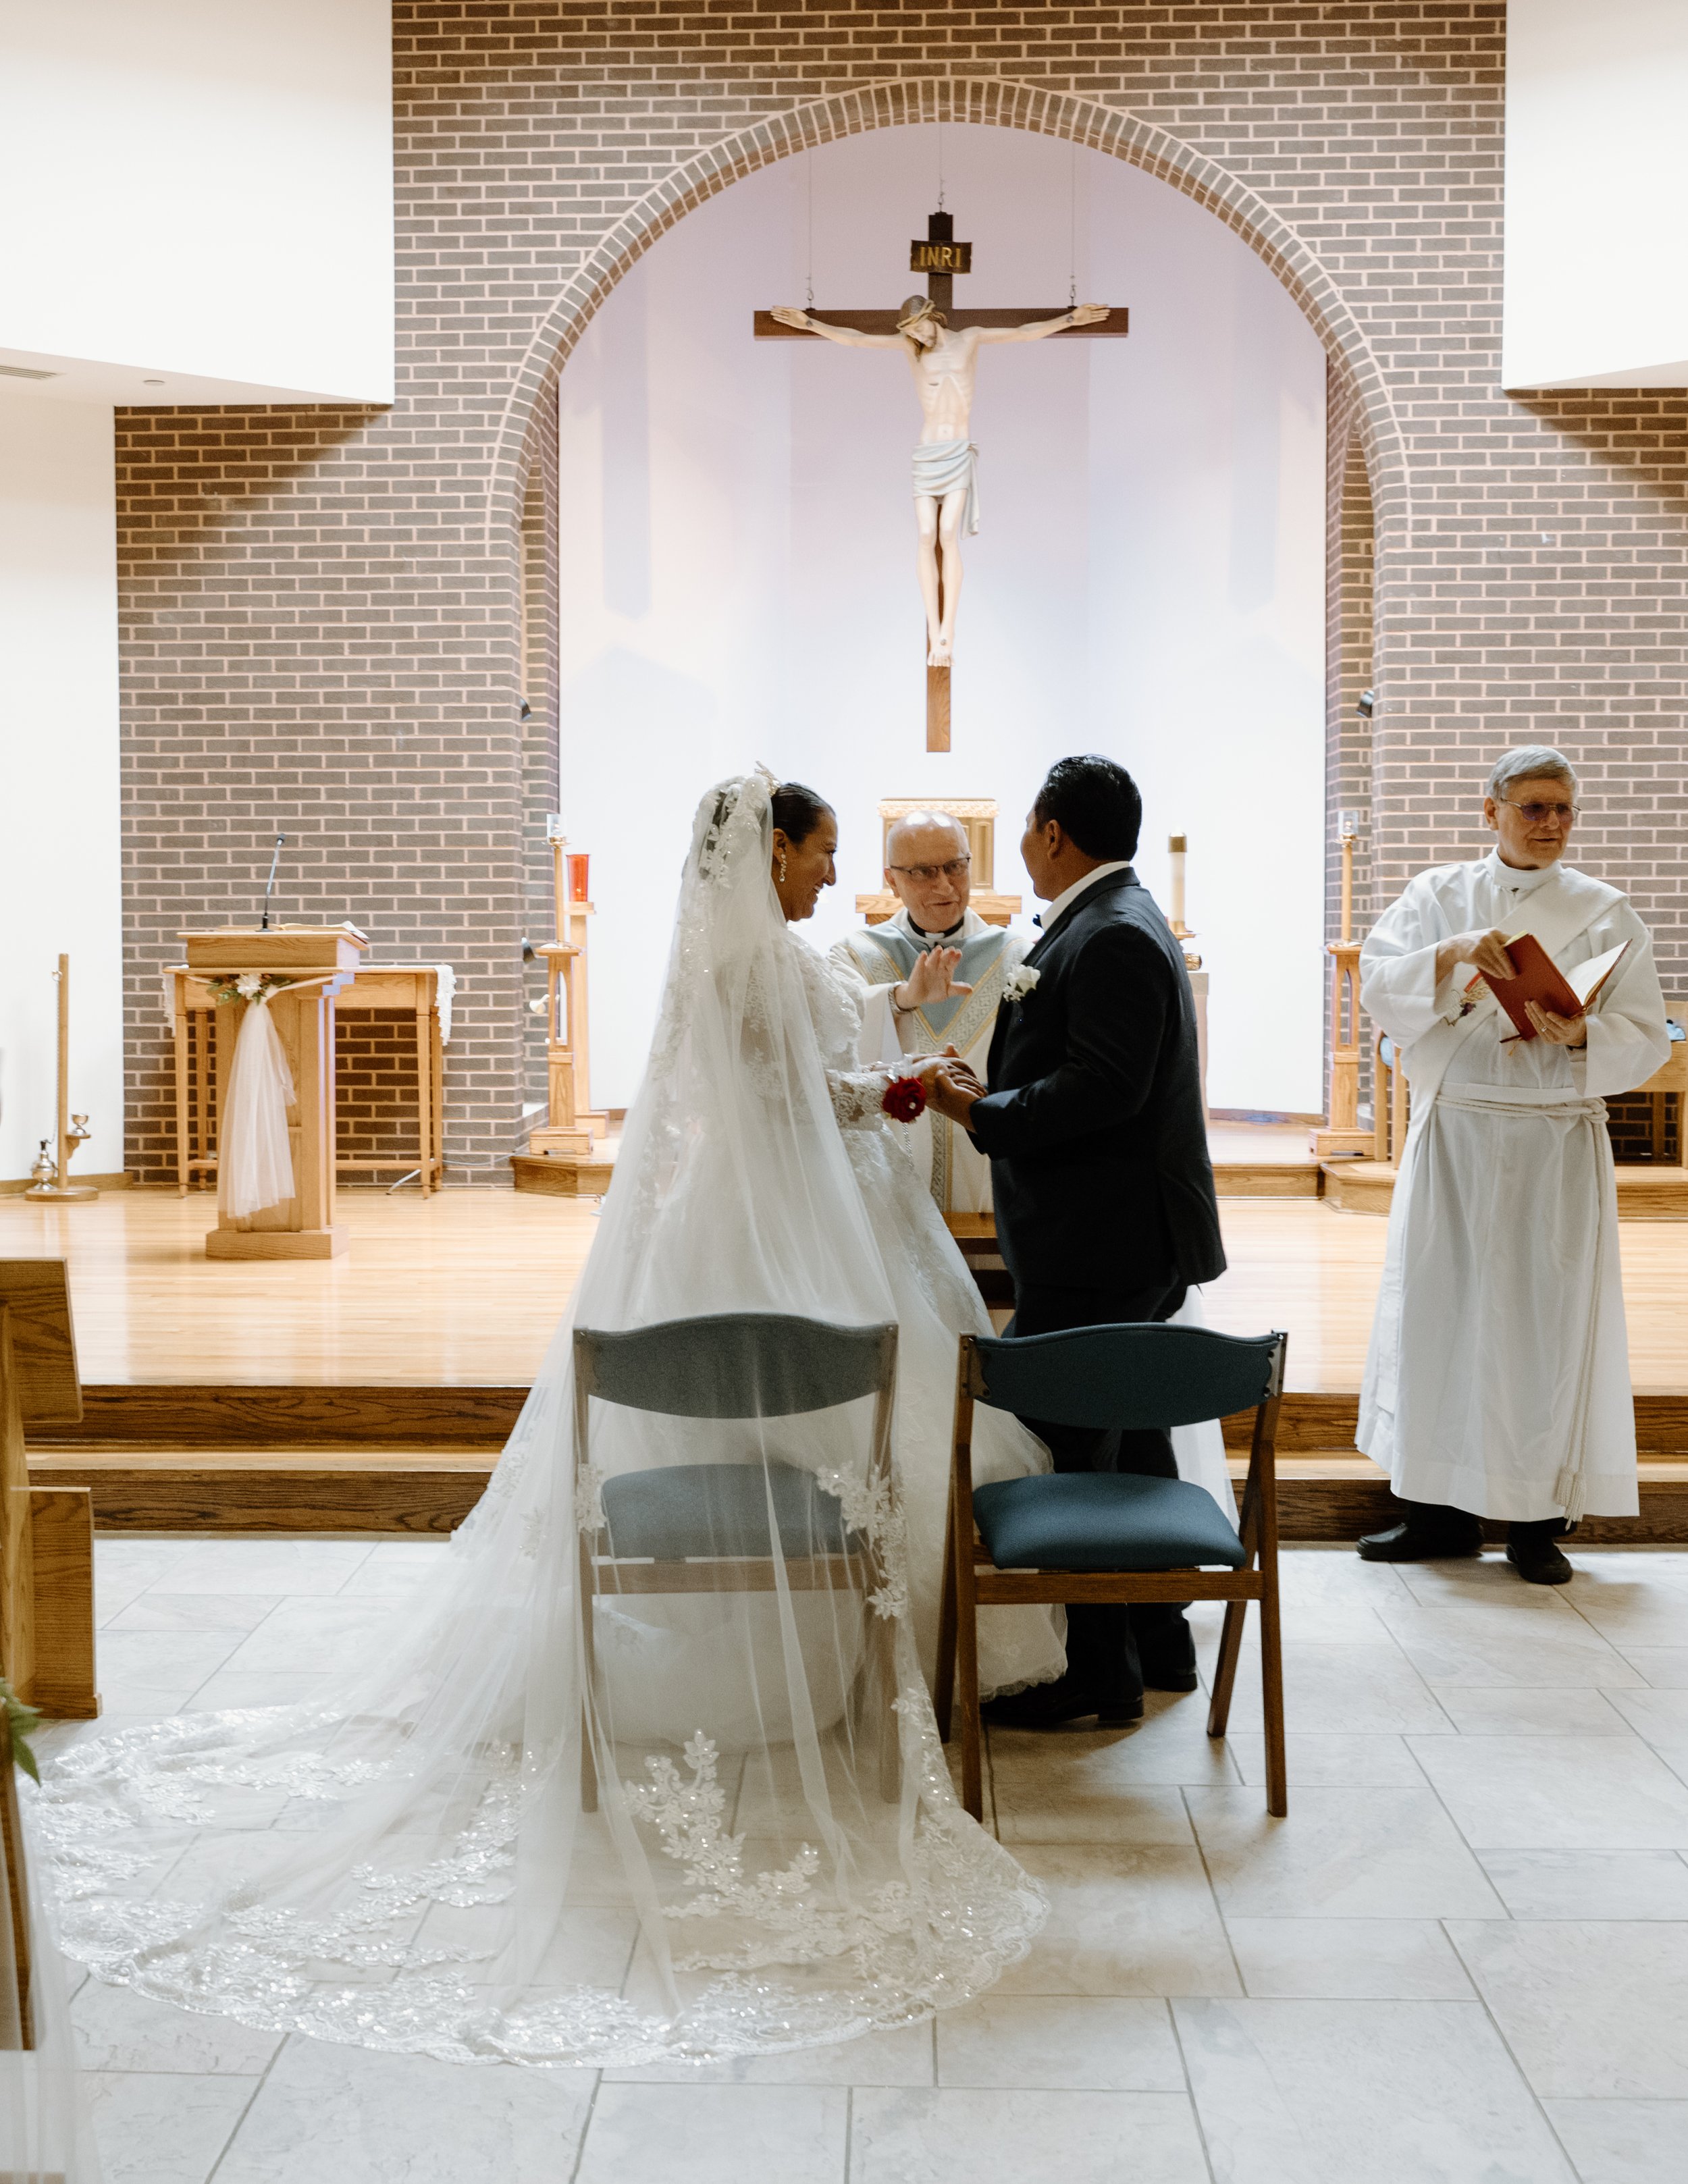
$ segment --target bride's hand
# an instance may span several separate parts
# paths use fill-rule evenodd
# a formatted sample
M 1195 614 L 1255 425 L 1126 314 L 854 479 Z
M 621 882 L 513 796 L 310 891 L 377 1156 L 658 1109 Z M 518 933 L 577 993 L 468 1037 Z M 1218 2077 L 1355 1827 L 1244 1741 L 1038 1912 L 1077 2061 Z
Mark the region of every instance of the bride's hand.
M 954 1063 L 958 1059 L 957 1050 L 950 1044 L 939 1053 L 922 1057 L 919 1067 L 911 1072 L 919 1081 L 926 1092 L 929 1101 L 932 1098 L 938 1073 L 946 1064 Z
M 951 974 L 961 960 L 961 950 L 937 944 L 920 956 L 910 977 L 892 989 L 892 1002 L 900 1011 L 906 1012 L 972 992 L 972 984 L 953 979 Z

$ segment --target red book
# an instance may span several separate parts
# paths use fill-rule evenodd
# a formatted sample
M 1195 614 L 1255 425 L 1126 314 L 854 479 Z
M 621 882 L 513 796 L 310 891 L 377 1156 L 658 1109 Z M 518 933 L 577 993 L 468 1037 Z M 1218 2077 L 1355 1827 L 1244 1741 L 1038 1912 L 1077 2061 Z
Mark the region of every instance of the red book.
M 1567 972 L 1561 971 L 1535 935 L 1527 932 L 1508 939 L 1506 944 L 1517 975 L 1506 980 L 1479 972 L 1466 990 L 1474 991 L 1479 981 L 1488 985 L 1514 1025 L 1520 1040 L 1531 1041 L 1539 1035 L 1527 1012 L 1527 1004 L 1532 1000 L 1549 1012 L 1570 1019 L 1583 1015 L 1619 964 L 1631 944 L 1626 941 Z

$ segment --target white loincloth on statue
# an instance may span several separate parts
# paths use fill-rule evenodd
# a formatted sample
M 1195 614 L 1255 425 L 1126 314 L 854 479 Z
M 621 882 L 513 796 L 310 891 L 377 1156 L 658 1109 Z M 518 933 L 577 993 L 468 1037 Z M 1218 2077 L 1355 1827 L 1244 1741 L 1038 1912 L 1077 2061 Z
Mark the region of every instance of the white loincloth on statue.
M 962 528 L 970 536 L 980 529 L 980 510 L 977 476 L 978 448 L 964 439 L 917 444 L 913 455 L 912 468 L 914 499 L 932 499 L 940 503 L 950 493 L 965 488 L 967 495 Z
M 1023 961 L 1037 937 L 991 926 L 970 909 L 951 944 L 963 950 L 955 976 L 975 988 L 970 996 L 901 1017 L 890 1006 L 890 991 L 911 974 L 919 955 L 933 941 L 914 928 L 906 909 L 900 909 L 889 921 L 855 931 L 829 950 L 832 961 L 867 983 L 860 1049 L 865 1066 L 899 1067 L 911 1056 L 939 1053 L 952 1043 L 982 1081 L 987 1078 L 987 1061 L 1005 979 Z M 993 1204 L 989 1163 L 962 1128 L 929 1112 L 899 1136 L 903 1150 L 928 1181 L 939 1210 L 955 1213 L 989 1212 Z

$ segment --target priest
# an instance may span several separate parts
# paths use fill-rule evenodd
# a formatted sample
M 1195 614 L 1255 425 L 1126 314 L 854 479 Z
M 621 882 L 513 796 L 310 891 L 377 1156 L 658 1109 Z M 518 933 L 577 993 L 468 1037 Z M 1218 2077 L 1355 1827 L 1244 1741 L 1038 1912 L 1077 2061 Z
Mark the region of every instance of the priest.
M 852 933 L 833 947 L 832 958 L 873 989 L 862 1034 L 863 1061 L 895 1067 L 903 1056 L 938 1054 L 952 1046 L 981 1082 L 986 1082 L 986 1060 L 1006 980 L 1024 960 L 1033 938 L 989 925 L 969 907 L 970 858 L 967 834 L 956 818 L 942 811 L 922 810 L 894 821 L 886 843 L 885 882 L 902 905 L 889 921 Z M 937 1206 L 944 1212 L 983 1213 L 992 1206 L 990 1167 L 966 1131 L 930 1109 L 905 1134 L 905 1147 L 929 1181 Z
M 1579 808 L 1573 767 L 1557 749 L 1530 744 L 1505 753 L 1490 774 L 1482 820 L 1496 838 L 1488 855 L 1422 872 L 1379 920 L 1362 950 L 1362 1006 L 1401 1048 L 1412 1095 L 1412 1121 L 1394 1190 L 1384 1266 L 1362 1396 L 1357 1446 L 1389 1472 L 1403 1519 L 1358 1543 L 1363 1558 L 1399 1562 L 1479 1552 L 1484 1518 L 1508 1524 L 1507 1557 L 1527 1582 L 1563 1584 L 1573 1568 L 1555 1541 L 1584 1513 L 1618 1517 L 1638 1513 L 1635 1442 L 1621 1285 L 1614 1167 L 1602 1100 L 1643 1084 L 1668 1057 L 1669 1040 L 1649 935 L 1621 891 L 1563 862 Z M 1587 1011 L 1567 1017 L 1529 1004 L 1534 1037 L 1521 1038 L 1479 973 L 1512 975 L 1507 941 L 1528 931 L 1566 972 L 1627 942 L 1627 950 Z

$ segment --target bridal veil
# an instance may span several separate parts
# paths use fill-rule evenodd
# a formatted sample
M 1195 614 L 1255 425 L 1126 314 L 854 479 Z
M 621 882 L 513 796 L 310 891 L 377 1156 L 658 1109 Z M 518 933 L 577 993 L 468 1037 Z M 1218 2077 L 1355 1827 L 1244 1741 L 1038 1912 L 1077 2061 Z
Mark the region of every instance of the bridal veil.
M 871 1384 L 895 1348 L 890 1288 L 838 1128 L 805 994 L 770 882 L 769 779 L 728 781 L 699 807 L 655 1043 L 586 1271 L 487 1494 L 370 1668 L 331 1699 L 286 1709 L 175 1717 L 74 1746 L 53 1769 L 35 1817 L 53 1851 L 64 1944 L 103 1979 L 259 2026 L 463 2061 L 608 2064 L 788 2049 L 917 2017 L 980 1991 L 1021 1953 L 1044 1914 L 1039 1892 L 956 1804 L 914 1650 L 893 1440 Z M 866 1368 L 819 1409 L 791 1406 L 806 1370 L 803 1320 L 846 1329 Z M 788 1400 L 691 1399 L 700 1384 L 733 1384 L 721 1341 L 736 1327 Z M 718 1323 L 631 1342 L 633 1332 L 709 1315 Z M 592 1379 L 576 1385 L 576 1329 Z

